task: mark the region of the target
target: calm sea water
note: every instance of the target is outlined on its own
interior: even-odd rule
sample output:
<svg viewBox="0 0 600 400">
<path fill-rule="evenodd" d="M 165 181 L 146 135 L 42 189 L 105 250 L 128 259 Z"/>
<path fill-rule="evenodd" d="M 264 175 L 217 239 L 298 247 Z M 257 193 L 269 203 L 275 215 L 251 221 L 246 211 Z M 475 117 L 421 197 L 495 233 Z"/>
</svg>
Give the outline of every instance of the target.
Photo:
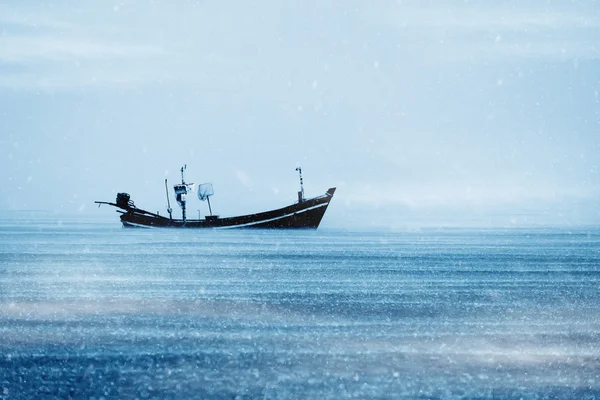
<svg viewBox="0 0 600 400">
<path fill-rule="evenodd" d="M 600 398 L 600 230 L 430 230 L 394 233 L 366 233 L 325 230 L 311 231 L 196 231 L 125 229 L 116 223 L 89 223 L 52 219 L 4 219 L 0 221 L 0 398 L 245 398 L 499 398 Z"/>
</svg>

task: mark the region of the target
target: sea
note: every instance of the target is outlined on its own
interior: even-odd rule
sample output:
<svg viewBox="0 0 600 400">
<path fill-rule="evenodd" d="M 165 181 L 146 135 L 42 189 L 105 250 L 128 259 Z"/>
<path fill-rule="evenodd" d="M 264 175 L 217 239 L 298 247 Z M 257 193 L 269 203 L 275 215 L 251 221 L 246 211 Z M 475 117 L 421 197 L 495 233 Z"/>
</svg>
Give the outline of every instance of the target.
<svg viewBox="0 0 600 400">
<path fill-rule="evenodd" d="M 323 228 L 315 231 L 127 229 L 112 221 L 12 216 L 0 219 L 0 399 L 42 398 L 105 399 L 113 398 L 200 399 L 600 399 L 600 228 L 443 228 L 411 229 L 382 232 Z"/>
</svg>

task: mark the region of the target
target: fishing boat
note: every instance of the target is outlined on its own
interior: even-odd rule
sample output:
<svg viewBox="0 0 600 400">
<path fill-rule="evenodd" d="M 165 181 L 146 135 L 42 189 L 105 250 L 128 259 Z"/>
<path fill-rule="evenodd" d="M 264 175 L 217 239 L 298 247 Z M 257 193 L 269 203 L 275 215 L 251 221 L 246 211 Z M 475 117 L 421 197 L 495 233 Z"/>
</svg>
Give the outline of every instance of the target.
<svg viewBox="0 0 600 400">
<path fill-rule="evenodd" d="M 300 181 L 300 189 L 298 193 L 298 201 L 293 204 L 274 210 L 232 217 L 221 217 L 213 214 L 209 198 L 215 194 L 211 183 L 196 185 L 192 183 L 186 183 L 184 176 L 185 166 L 181 169 L 181 183 L 173 186 L 176 201 L 181 208 L 182 219 L 173 218 L 173 212 L 170 202 L 167 179 L 165 179 L 165 187 L 167 199 L 167 211 L 169 216 L 162 216 L 137 207 L 131 199 L 129 193 L 118 193 L 115 202 L 94 201 L 99 207 L 104 204 L 116 207 L 124 227 L 204 228 L 234 228 L 317 229 L 337 188 L 330 188 L 323 195 L 308 199 L 304 198 L 304 192 L 301 167 L 296 168 Z M 186 213 L 187 196 L 196 189 L 198 199 L 208 203 L 209 214 L 202 219 L 188 219 Z"/>
</svg>

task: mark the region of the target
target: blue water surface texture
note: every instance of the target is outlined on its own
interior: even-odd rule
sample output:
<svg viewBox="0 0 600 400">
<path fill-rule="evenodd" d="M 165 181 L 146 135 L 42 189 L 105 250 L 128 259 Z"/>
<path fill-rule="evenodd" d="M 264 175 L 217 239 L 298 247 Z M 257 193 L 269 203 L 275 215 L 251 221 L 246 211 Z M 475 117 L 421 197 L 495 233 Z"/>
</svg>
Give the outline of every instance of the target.
<svg viewBox="0 0 600 400">
<path fill-rule="evenodd" d="M 304 231 L 125 229 L 114 223 L 35 217 L 29 218 L 3 218 L 0 222 L 0 398 L 147 398 L 286 399 L 293 398 L 436 399 L 457 398 L 502 399 L 600 398 L 600 229 L 434 229 L 387 233 L 328 230 Z"/>
</svg>

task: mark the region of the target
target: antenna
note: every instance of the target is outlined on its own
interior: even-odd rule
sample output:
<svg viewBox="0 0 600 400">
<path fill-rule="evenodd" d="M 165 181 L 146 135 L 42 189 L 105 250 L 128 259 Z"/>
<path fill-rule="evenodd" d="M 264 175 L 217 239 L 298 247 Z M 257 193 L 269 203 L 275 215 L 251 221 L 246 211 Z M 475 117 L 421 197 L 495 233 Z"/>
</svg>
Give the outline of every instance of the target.
<svg viewBox="0 0 600 400">
<path fill-rule="evenodd" d="M 299 172 L 300 186 L 300 190 L 298 193 L 298 202 L 301 203 L 304 201 L 304 193 L 303 184 L 302 171 L 301 167 L 297 167 L 296 170 L 297 171 Z"/>
<path fill-rule="evenodd" d="M 186 163 L 181 169 L 182 183 L 183 184 L 185 185 L 184 176 L 184 171 L 187 167 Z"/>
<path fill-rule="evenodd" d="M 171 220 L 172 218 L 172 209 L 170 205 L 169 194 L 168 189 L 167 180 L 165 177 L 165 186 L 167 199 L 168 205 L 167 211 L 168 211 L 170 218 Z"/>
</svg>

